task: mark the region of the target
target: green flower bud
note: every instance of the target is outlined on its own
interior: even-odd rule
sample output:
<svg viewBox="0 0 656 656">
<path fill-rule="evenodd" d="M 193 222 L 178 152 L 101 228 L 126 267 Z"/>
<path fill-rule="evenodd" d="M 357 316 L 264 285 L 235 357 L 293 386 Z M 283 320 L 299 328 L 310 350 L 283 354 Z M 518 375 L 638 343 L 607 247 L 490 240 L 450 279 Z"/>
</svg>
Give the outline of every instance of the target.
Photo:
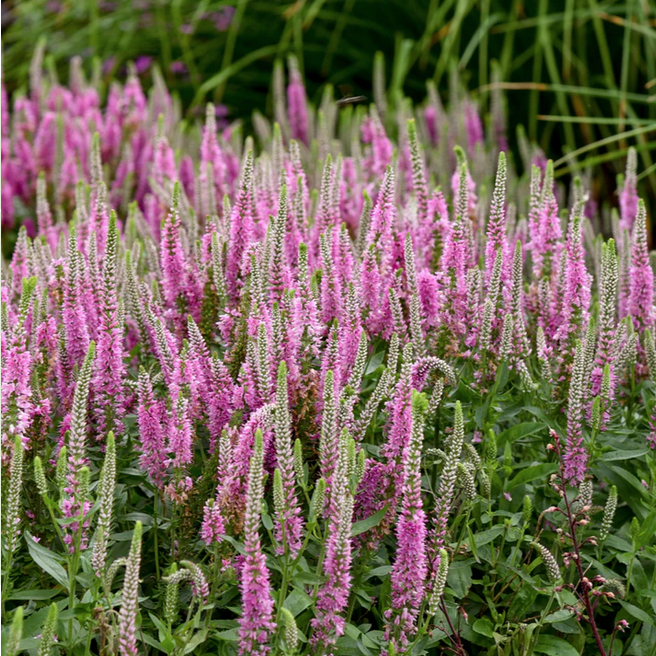
<svg viewBox="0 0 656 656">
<path fill-rule="evenodd" d="M 48 491 L 47 482 L 43 468 L 42 462 L 40 457 L 36 456 L 34 460 L 34 470 L 35 482 L 40 495 L 45 497 Z"/>
<path fill-rule="evenodd" d="M 164 609 L 164 614 L 165 618 L 169 624 L 173 624 L 177 618 L 179 598 L 179 581 L 175 578 L 169 577 L 166 590 Z M 177 570 L 177 565 L 174 563 L 172 567 L 173 568 L 171 573 L 174 574 Z"/>
<path fill-rule="evenodd" d="M 322 515 L 325 503 L 325 497 L 326 483 L 324 478 L 320 478 L 317 482 L 311 501 L 310 514 L 310 521 L 315 520 Z"/>
<path fill-rule="evenodd" d="M 305 477 L 301 441 L 297 438 L 295 441 L 294 446 L 293 461 L 294 469 L 298 484 L 303 488 L 305 487 Z"/>
<path fill-rule="evenodd" d="M 18 606 L 15 611 L 8 638 L 6 642 L 6 650 L 7 656 L 14 656 L 19 653 L 19 645 L 22 637 L 23 627 L 23 606 Z"/>
<path fill-rule="evenodd" d="M 539 553 L 546 567 L 549 578 L 552 583 L 558 583 L 561 579 L 561 574 L 557 563 L 552 553 L 545 547 L 537 542 L 532 542 L 531 544 Z"/>
<path fill-rule="evenodd" d="M 607 402 L 610 396 L 611 383 L 610 372 L 610 364 L 605 364 L 603 371 L 602 380 L 600 394 L 601 398 L 606 402 Z"/>
<path fill-rule="evenodd" d="M 630 531 L 630 536 L 633 542 L 637 542 L 637 539 L 640 532 L 640 523 L 636 516 L 631 520 Z"/>
<path fill-rule="evenodd" d="M 490 478 L 486 472 L 483 469 L 479 474 L 480 481 L 481 485 L 481 492 L 482 496 L 489 500 L 491 496 L 491 482 Z"/>
<path fill-rule="evenodd" d="M 604 541 L 609 534 L 611 529 L 614 516 L 617 507 L 618 497 L 616 486 L 612 486 L 608 496 L 601 525 L 600 538 Z"/>
<path fill-rule="evenodd" d="M 496 463 L 498 447 L 497 446 L 496 435 L 491 428 L 488 433 L 488 438 L 485 445 L 485 458 L 488 464 L 493 465 Z"/>
<path fill-rule="evenodd" d="M 440 560 L 437 573 L 436 574 L 429 600 L 429 615 L 433 616 L 438 612 L 441 599 L 446 583 L 449 567 L 449 557 L 447 552 L 444 548 L 439 550 Z"/>
<path fill-rule="evenodd" d="M 283 487 L 281 473 L 277 467 L 274 471 L 273 485 L 273 489 L 274 507 L 276 511 L 279 515 L 282 515 L 285 505 Z"/>
<path fill-rule="evenodd" d="M 52 648 L 55 644 L 55 636 L 57 627 L 58 615 L 58 608 L 56 603 L 52 603 L 49 610 L 46 620 L 41 632 L 41 637 L 38 650 L 38 656 L 50 656 Z"/>
<path fill-rule="evenodd" d="M 476 496 L 476 488 L 474 480 L 470 472 L 464 464 L 459 461 L 457 465 L 459 482 L 462 487 L 467 499 L 471 500 L 475 500 Z"/>
<path fill-rule="evenodd" d="M 531 498 L 526 494 L 523 501 L 522 518 L 525 525 L 529 524 L 532 516 L 533 510 L 533 504 Z"/>
<path fill-rule="evenodd" d="M 601 400 L 600 396 L 596 396 L 594 399 L 591 412 L 591 426 L 594 431 L 599 431 L 601 424 Z"/>
<path fill-rule="evenodd" d="M 67 452 L 67 447 L 63 446 L 60 451 L 59 454 L 56 467 L 56 481 L 61 493 L 68 483 L 67 480 L 68 469 Z"/>
<path fill-rule="evenodd" d="M 298 629 L 293 615 L 287 608 L 282 607 L 281 611 L 284 622 L 284 640 L 288 652 L 295 652 L 298 647 L 299 636 L 298 635 Z"/>
<path fill-rule="evenodd" d="M 78 478 L 79 483 L 78 488 L 78 497 L 81 502 L 86 501 L 89 497 L 90 470 L 87 466 L 83 466 L 79 471 Z"/>
<path fill-rule="evenodd" d="M 355 474 L 356 468 L 356 445 L 354 439 L 350 438 L 347 443 L 347 478 L 351 478 Z"/>
<path fill-rule="evenodd" d="M 356 478 L 358 485 L 362 481 L 365 473 L 366 463 L 366 456 L 365 449 L 360 449 L 357 456 L 356 469 Z"/>
</svg>

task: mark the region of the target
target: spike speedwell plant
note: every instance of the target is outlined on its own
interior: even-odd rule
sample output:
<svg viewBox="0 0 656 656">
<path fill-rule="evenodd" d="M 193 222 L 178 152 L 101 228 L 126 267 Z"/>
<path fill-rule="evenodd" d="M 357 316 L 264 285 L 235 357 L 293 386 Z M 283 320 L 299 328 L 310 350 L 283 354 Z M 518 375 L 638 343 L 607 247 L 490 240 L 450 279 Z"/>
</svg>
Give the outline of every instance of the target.
<svg viewBox="0 0 656 656">
<path fill-rule="evenodd" d="M 335 104 L 328 91 L 317 108 L 307 102 L 299 61 L 290 58 L 287 96 L 282 63 L 276 67 L 275 124 L 256 114 L 254 135 L 245 136 L 238 124 L 219 130 L 211 104 L 203 125 L 185 124 L 160 78 L 147 97 L 134 74 L 111 87 L 106 101 L 78 74 L 69 89 L 35 72 L 29 95 L 2 102 L 2 225 L 20 224 L 15 249 L 2 275 L 2 595 L 7 653 L 71 654 L 338 654 L 505 653 L 652 654 L 656 516 L 654 282 L 647 244 L 648 209 L 638 196 L 635 153 L 630 149 L 617 210 L 593 207 L 580 180 L 565 188 L 540 150 L 522 141 L 524 176 L 506 150 L 504 125 L 487 132 L 473 102 L 454 85 L 448 111 L 431 84 L 426 102 L 385 104 L 378 69 L 376 103 L 369 108 Z"/>
</svg>

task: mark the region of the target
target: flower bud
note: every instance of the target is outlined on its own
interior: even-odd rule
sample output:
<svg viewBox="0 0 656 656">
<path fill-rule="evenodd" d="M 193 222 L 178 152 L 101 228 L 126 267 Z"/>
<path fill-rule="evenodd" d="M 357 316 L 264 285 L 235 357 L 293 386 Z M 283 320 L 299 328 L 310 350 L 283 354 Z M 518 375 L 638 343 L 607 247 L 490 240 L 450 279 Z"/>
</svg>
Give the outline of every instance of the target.
<svg viewBox="0 0 656 656">
<path fill-rule="evenodd" d="M 617 503 L 618 499 L 616 486 L 612 486 L 604 509 L 604 513 L 601 525 L 600 537 L 603 541 L 608 536 L 612 527 L 613 518 L 617 507 Z"/>
<path fill-rule="evenodd" d="M 44 497 L 46 496 L 48 491 L 47 482 L 43 468 L 42 462 L 40 457 L 36 456 L 34 459 L 34 472 L 35 482 L 40 495 Z"/>
<path fill-rule="evenodd" d="M 527 525 L 529 524 L 532 516 L 533 510 L 533 506 L 532 501 L 529 495 L 525 495 L 523 502 L 522 517 L 524 524 Z"/>
</svg>

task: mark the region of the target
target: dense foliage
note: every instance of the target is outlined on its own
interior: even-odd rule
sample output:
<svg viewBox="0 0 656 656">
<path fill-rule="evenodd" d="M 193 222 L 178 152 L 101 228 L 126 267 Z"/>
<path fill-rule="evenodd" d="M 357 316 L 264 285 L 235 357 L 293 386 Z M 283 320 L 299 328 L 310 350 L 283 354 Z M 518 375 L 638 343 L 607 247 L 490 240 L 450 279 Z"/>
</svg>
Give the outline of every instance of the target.
<svg viewBox="0 0 656 656">
<path fill-rule="evenodd" d="M 261 115 L 254 118 L 257 140 L 232 127 L 220 130 L 211 104 L 201 133 L 180 124 L 180 110 L 158 77 L 147 100 L 136 75 L 112 87 L 105 107 L 75 62 L 70 87 L 50 84 L 35 65 L 30 95 L 2 105 L 2 224 L 20 226 L 11 262 L 2 265 L 3 653 L 65 654 L 423 654 L 653 654 L 656 641 L 656 458 L 654 282 L 647 245 L 647 211 L 636 190 L 636 153 L 631 149 L 620 188 L 620 212 L 594 206 L 578 178 L 568 190 L 555 182 L 553 164 L 525 139 L 521 143 L 524 177 L 506 154 L 506 124 L 501 96 L 495 96 L 487 135 L 474 103 L 454 85 L 448 113 L 433 86 L 422 105 L 400 102 L 393 111 L 381 94 L 370 107 L 336 104 L 328 92 L 317 110 L 308 104 L 297 61 L 290 58 L 286 90 L 277 71 L 273 126 Z"/>
</svg>

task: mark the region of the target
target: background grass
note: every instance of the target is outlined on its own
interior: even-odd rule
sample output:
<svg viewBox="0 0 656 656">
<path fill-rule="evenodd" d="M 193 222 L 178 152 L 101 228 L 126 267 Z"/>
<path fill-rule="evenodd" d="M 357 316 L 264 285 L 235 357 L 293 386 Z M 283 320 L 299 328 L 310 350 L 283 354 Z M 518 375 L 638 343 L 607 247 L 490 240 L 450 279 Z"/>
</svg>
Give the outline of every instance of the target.
<svg viewBox="0 0 656 656">
<path fill-rule="evenodd" d="M 255 109 L 271 114 L 270 84 L 273 60 L 294 51 L 305 74 L 310 98 L 317 103 L 326 85 L 349 85 L 354 93 L 372 97 L 372 75 L 376 51 L 384 55 L 388 101 L 394 104 L 405 94 L 417 101 L 425 96 L 425 79 L 434 79 L 448 103 L 449 84 L 454 70 L 479 104 L 484 115 L 489 111 L 490 85 L 495 82 L 506 90 L 511 148 L 516 150 L 516 130 L 519 125 L 557 162 L 557 176 L 591 169 L 592 195 L 598 201 L 615 203 L 615 176 L 623 170 L 627 146 L 635 144 L 639 152 L 640 194 L 647 199 L 652 215 L 656 208 L 656 5 L 648 0 L 611 1 L 589 0 L 307 0 L 288 1 L 138 0 L 26 0 L 3 3 L 4 44 L 3 70 L 6 87 L 11 94 L 27 87 L 30 60 L 38 39 L 46 38 L 47 66 L 65 80 L 71 56 L 82 55 L 89 75 L 95 66 L 105 87 L 113 77 L 125 77 L 128 62 L 149 55 L 161 68 L 171 89 L 180 96 L 189 116 L 197 116 L 203 103 L 209 99 L 226 104 L 230 117 L 248 120 Z M 141 77 L 147 85 L 150 75 L 147 71 Z M 183 63 L 186 73 L 176 73 Z"/>
</svg>

